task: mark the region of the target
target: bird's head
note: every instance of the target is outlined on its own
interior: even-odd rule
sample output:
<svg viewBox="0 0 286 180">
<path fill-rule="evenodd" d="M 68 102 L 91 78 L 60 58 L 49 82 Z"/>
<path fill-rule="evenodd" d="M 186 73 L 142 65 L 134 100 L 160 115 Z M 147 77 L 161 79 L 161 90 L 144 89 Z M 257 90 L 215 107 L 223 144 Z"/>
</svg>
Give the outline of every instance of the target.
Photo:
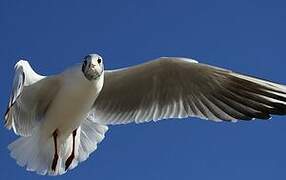
<svg viewBox="0 0 286 180">
<path fill-rule="evenodd" d="M 97 54 L 90 54 L 86 56 L 85 56 L 83 60 L 82 67 L 82 71 L 84 75 L 87 79 L 91 81 L 91 80 L 95 80 L 99 78 L 102 74 L 104 70 L 103 61 L 102 57 Z"/>
</svg>

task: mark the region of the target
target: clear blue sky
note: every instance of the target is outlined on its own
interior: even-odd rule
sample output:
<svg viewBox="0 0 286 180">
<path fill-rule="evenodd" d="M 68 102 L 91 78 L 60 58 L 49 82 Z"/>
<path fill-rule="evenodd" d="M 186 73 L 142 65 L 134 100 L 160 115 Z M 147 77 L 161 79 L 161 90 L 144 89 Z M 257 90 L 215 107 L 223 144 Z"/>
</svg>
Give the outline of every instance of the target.
<svg viewBox="0 0 286 180">
<path fill-rule="evenodd" d="M 34 0 L 28 1 L 0 0 L 0 80 L 1 84 L 0 109 L 2 117 L 5 112 L 12 81 L 14 63 L 21 57 L 27 58 L 34 68 L 39 72 L 47 75 L 60 72 L 66 67 L 78 62 L 84 56 L 89 53 L 100 53 L 105 61 L 105 68 L 110 69 L 137 64 L 161 56 L 180 56 L 191 57 L 202 62 L 269 79 L 286 84 L 285 68 L 286 64 L 286 1 L 242 0 L 199 0 L 171 1 L 167 0 L 121 1 L 100 0 L 78 1 L 72 0 L 60 1 L 56 0 L 42 1 Z M 80 164 L 77 168 L 62 176 L 53 179 L 86 179 L 103 180 L 122 179 L 127 180 L 176 179 L 185 180 L 196 179 L 211 180 L 216 179 L 223 180 L 260 179 L 286 179 L 286 117 L 275 117 L 270 121 L 259 121 L 236 123 L 217 123 L 191 118 L 183 120 L 172 120 L 136 125 L 112 126 L 105 139 L 87 161 Z M 0 130 L 0 179 L 20 180 L 49 179 L 26 171 L 20 167 L 16 163 L 10 156 L 6 147 L 16 138 L 12 131 L 7 131 L 3 126 Z"/>
</svg>

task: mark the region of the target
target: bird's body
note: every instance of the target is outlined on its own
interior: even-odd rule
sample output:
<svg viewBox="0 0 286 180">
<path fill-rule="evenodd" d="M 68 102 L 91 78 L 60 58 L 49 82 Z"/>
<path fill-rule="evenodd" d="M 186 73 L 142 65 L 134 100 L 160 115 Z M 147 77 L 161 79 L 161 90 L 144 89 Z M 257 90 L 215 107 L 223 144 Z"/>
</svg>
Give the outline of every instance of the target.
<svg viewBox="0 0 286 180">
<path fill-rule="evenodd" d="M 81 162 L 86 160 L 104 138 L 109 125 L 146 122 L 172 118 L 198 117 L 215 121 L 222 121 L 235 122 L 239 120 L 270 119 L 271 115 L 286 115 L 286 86 L 268 81 L 240 74 L 224 69 L 199 63 L 191 59 L 170 57 L 159 58 L 141 65 L 115 70 L 104 70 L 102 59 L 99 55 L 92 54 L 85 57 L 83 63 L 67 69 L 59 74 L 51 76 L 42 76 L 35 73 L 27 61 L 19 61 L 16 65 L 12 91 L 5 119 L 5 126 L 12 130 L 21 137 L 9 145 L 11 155 L 20 166 L 25 166 L 27 170 L 34 171 L 43 175 L 60 175 L 75 167 Z"/>
<path fill-rule="evenodd" d="M 41 131 L 44 136 L 51 137 L 53 132 L 57 129 L 59 139 L 66 140 L 74 130 L 78 128 L 89 112 L 94 102 L 102 88 L 103 84 L 104 76 L 102 76 L 98 79 L 94 81 L 89 81 L 85 78 L 81 72 L 81 67 L 82 66 L 78 65 L 68 70 L 63 72 L 61 76 L 59 77 L 61 82 L 62 87 L 59 91 L 54 99 L 49 106 L 49 108 L 46 113 L 45 118 L 41 127 Z M 67 76 L 70 78 L 65 78 Z"/>
</svg>

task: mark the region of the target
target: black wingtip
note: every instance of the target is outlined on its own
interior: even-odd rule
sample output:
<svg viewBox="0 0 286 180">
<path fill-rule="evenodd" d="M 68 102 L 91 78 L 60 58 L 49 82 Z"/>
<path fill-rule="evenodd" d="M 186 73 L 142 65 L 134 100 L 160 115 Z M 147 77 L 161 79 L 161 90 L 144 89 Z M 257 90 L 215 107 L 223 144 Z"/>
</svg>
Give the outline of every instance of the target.
<svg viewBox="0 0 286 180">
<path fill-rule="evenodd" d="M 10 108 L 8 107 L 4 115 L 4 121 L 5 119 L 4 124 L 5 128 L 6 127 L 8 122 L 8 114 L 10 110 Z"/>
</svg>

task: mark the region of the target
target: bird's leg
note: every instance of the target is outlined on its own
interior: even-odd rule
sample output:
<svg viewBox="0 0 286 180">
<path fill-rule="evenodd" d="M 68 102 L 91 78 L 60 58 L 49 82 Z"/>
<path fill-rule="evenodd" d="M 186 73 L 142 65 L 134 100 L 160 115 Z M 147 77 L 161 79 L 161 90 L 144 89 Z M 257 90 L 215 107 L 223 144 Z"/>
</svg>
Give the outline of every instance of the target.
<svg viewBox="0 0 286 180">
<path fill-rule="evenodd" d="M 77 129 L 75 129 L 72 134 L 73 135 L 72 139 L 73 137 L 73 142 L 71 155 L 69 156 L 65 163 L 65 170 L 67 170 L 71 164 L 75 156 L 74 154 L 75 148 L 75 141 L 76 133 Z"/>
<path fill-rule="evenodd" d="M 51 167 L 54 172 L 56 169 L 57 164 L 59 156 L 58 157 L 57 143 L 57 139 L 58 133 L 56 129 L 53 133 L 54 146 L 55 148 L 54 147 L 55 151 L 54 156 L 52 164 L 52 167 Z"/>
</svg>

